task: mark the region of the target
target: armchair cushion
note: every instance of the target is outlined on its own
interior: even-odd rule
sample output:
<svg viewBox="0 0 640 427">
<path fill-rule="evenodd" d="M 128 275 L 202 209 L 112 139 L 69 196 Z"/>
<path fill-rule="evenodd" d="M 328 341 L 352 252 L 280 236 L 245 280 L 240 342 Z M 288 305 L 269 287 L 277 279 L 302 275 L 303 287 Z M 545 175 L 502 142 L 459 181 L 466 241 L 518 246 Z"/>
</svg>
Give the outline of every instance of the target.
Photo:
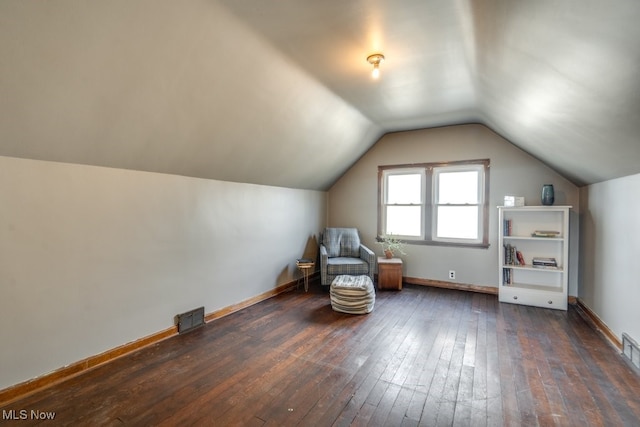
<svg viewBox="0 0 640 427">
<path fill-rule="evenodd" d="M 327 273 L 331 275 L 367 275 L 369 272 L 369 265 L 364 259 L 349 257 L 336 257 L 332 258 L 329 258 L 327 264 Z"/>
<path fill-rule="evenodd" d="M 327 228 L 323 236 L 323 244 L 327 249 L 328 256 L 331 258 L 336 257 L 354 257 L 358 258 L 360 255 L 360 241 L 358 232 L 356 228 Z"/>
</svg>

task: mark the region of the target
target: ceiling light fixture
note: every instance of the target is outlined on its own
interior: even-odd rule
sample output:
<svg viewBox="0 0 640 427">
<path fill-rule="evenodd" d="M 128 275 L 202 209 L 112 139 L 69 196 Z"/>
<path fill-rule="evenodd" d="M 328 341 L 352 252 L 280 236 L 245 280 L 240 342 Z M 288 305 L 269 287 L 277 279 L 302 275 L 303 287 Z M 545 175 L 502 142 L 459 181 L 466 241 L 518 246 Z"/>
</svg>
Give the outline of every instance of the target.
<svg viewBox="0 0 640 427">
<path fill-rule="evenodd" d="M 379 68 L 380 63 L 385 59 L 384 55 L 379 53 L 376 53 L 371 55 L 367 57 L 367 61 L 371 64 L 373 65 L 372 78 L 377 79 L 378 78 L 380 73 Z"/>
</svg>

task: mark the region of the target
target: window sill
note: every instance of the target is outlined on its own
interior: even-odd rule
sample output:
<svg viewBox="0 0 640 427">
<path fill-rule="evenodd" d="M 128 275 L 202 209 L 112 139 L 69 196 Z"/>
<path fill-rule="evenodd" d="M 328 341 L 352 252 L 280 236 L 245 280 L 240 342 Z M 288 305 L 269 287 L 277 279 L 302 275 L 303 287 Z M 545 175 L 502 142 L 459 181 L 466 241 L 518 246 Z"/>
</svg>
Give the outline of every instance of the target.
<svg viewBox="0 0 640 427">
<path fill-rule="evenodd" d="M 403 240 L 404 243 L 408 245 L 436 246 L 451 247 L 462 247 L 466 248 L 487 249 L 491 246 L 489 245 L 491 244 L 482 242 L 480 243 L 467 243 L 445 242 L 440 241 L 418 240 Z"/>
</svg>

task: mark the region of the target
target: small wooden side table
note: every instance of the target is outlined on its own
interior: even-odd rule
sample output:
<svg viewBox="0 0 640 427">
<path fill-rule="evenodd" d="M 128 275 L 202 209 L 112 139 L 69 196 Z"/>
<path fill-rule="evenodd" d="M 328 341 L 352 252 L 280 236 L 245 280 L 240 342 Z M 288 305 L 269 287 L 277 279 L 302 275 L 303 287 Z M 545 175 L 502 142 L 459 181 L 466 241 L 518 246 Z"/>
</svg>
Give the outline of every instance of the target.
<svg viewBox="0 0 640 427">
<path fill-rule="evenodd" d="M 385 257 L 378 257 L 378 288 L 383 289 L 402 290 L 402 271 L 403 263 L 400 258 L 393 258 L 389 259 Z"/>
<path fill-rule="evenodd" d="M 313 270 L 315 266 L 315 262 L 305 259 L 300 259 L 296 261 L 297 268 L 302 272 L 305 291 L 306 292 L 308 291 L 309 281 L 309 276 Z M 299 284 L 299 279 L 298 282 Z"/>
</svg>

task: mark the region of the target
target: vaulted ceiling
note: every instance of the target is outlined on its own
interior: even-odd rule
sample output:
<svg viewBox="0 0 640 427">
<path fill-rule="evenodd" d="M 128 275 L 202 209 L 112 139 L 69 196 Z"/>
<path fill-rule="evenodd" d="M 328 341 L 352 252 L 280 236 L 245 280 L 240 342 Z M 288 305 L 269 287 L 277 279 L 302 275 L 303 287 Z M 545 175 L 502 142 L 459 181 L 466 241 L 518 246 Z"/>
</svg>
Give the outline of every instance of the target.
<svg viewBox="0 0 640 427">
<path fill-rule="evenodd" d="M 386 132 L 474 122 L 482 123 L 580 185 L 640 172 L 640 3 L 636 0 L 400 0 L 396 1 L 368 0 L 192 0 L 186 1 L 118 0 L 99 2 L 1 0 L 0 5 L 0 155 L 142 170 L 216 179 L 310 189 L 327 189 Z M 367 54 L 384 52 L 381 79 L 371 80 Z"/>
</svg>

